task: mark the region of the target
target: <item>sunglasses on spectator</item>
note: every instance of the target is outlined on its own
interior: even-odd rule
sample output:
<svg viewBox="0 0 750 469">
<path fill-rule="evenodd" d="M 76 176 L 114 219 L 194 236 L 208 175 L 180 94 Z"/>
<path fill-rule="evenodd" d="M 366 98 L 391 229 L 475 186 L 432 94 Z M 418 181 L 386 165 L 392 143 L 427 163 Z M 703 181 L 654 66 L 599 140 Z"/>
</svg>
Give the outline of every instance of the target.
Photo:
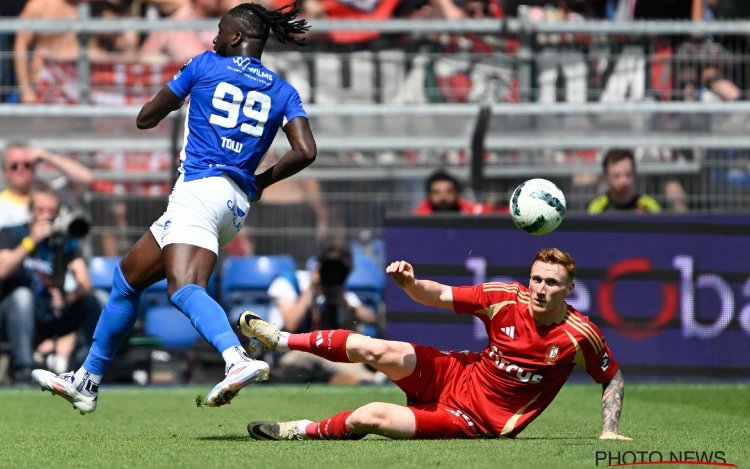
<svg viewBox="0 0 750 469">
<path fill-rule="evenodd" d="M 25 162 L 21 163 L 15 162 L 8 165 L 8 169 L 12 171 L 15 171 L 22 167 L 28 170 L 32 169 L 34 165 L 30 162 Z"/>
</svg>

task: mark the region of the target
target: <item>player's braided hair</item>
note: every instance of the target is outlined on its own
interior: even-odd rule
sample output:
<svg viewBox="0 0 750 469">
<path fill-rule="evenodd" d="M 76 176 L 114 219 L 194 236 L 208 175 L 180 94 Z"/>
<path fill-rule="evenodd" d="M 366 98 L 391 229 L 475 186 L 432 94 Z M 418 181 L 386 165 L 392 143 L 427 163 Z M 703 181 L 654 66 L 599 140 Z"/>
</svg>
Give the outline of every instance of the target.
<svg viewBox="0 0 750 469">
<path fill-rule="evenodd" d="M 250 33 L 259 37 L 264 41 L 268 38 L 271 31 L 279 42 L 284 43 L 288 41 L 301 46 L 305 46 L 305 39 L 296 37 L 294 35 L 305 33 L 310 27 L 305 19 L 295 19 L 301 11 L 301 5 L 296 1 L 275 10 L 268 10 L 259 4 L 255 3 L 243 3 L 229 10 L 228 15 L 244 23 Z"/>
</svg>

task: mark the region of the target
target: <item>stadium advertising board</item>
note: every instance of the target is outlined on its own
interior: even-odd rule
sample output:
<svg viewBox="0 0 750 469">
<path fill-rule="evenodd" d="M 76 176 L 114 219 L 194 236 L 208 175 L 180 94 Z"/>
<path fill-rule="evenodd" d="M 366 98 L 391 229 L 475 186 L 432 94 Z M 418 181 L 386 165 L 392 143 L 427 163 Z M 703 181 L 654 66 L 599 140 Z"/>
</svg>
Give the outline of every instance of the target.
<svg viewBox="0 0 750 469">
<path fill-rule="evenodd" d="M 389 260 L 404 259 L 413 263 L 418 278 L 426 278 L 453 285 L 465 285 L 491 281 L 519 281 L 527 286 L 531 260 L 540 248 L 558 247 L 572 254 L 577 261 L 576 288 L 567 301 L 600 327 L 619 361 L 631 375 L 662 377 L 667 376 L 748 378 L 750 368 L 750 216 L 631 217 L 569 217 L 554 233 L 537 237 L 518 231 L 507 217 L 469 217 L 434 216 L 430 217 L 391 217 L 386 221 L 385 238 Z M 420 343 L 444 349 L 481 350 L 487 345 L 484 326 L 474 318 L 431 309 L 415 303 L 391 281 L 386 288 L 388 338 Z"/>
</svg>

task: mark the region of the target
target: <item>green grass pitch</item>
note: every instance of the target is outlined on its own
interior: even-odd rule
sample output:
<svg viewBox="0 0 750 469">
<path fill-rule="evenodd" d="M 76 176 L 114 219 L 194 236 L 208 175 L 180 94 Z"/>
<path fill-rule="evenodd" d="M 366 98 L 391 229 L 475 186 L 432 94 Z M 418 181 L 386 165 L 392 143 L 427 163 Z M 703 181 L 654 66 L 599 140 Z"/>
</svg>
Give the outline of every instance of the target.
<svg viewBox="0 0 750 469">
<path fill-rule="evenodd" d="M 605 467 L 607 463 L 596 464 L 596 452 L 659 451 L 667 457 L 669 451 L 724 451 L 726 461 L 746 468 L 750 463 L 750 384 L 627 384 L 621 431 L 635 440 L 631 442 L 601 442 L 596 439 L 601 425 L 599 384 L 567 384 L 551 407 L 515 440 L 394 441 L 373 436 L 360 441 L 294 441 L 272 442 L 249 440 L 245 427 L 249 420 L 310 418 L 317 419 L 372 401 L 404 403 L 403 394 L 395 387 L 350 387 L 258 385 L 245 389 L 231 405 L 220 408 L 195 408 L 195 397 L 209 388 L 103 388 L 96 413 L 82 417 L 67 402 L 34 389 L 0 389 L 0 467 L 85 467 L 106 468 L 117 467 L 210 468 L 214 467 L 281 468 L 357 467 L 398 468 L 406 467 L 497 468 Z"/>
</svg>

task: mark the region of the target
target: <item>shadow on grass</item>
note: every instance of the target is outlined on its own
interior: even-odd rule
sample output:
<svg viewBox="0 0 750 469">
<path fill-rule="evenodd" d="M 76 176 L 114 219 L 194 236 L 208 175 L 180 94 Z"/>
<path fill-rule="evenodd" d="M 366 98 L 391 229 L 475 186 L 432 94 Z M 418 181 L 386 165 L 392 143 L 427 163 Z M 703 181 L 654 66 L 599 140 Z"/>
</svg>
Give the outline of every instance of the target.
<svg viewBox="0 0 750 469">
<path fill-rule="evenodd" d="M 246 442 L 251 441 L 250 436 L 237 435 L 217 435 L 213 436 L 207 436 L 197 437 L 196 440 L 207 441 L 221 441 L 219 442 L 236 441 Z"/>
<path fill-rule="evenodd" d="M 529 440 L 554 441 L 552 440 L 571 441 L 572 445 L 579 445 L 582 443 L 572 443 L 577 440 L 579 441 L 596 442 L 598 438 L 587 436 L 573 436 L 569 437 L 559 436 L 549 436 L 541 437 L 522 437 L 515 439 L 495 439 L 489 438 L 467 439 L 451 439 L 446 441 L 460 441 L 464 442 L 477 441 L 486 442 L 492 440 L 512 442 L 515 441 L 521 442 Z M 197 440 L 204 441 L 212 441 L 227 442 L 231 441 L 254 442 L 249 436 L 239 435 L 213 435 L 211 436 L 204 436 L 196 437 Z M 395 440 L 376 435 L 369 435 L 364 441 L 371 443 L 389 443 L 387 444 L 399 443 L 430 442 L 435 440 Z"/>
</svg>

